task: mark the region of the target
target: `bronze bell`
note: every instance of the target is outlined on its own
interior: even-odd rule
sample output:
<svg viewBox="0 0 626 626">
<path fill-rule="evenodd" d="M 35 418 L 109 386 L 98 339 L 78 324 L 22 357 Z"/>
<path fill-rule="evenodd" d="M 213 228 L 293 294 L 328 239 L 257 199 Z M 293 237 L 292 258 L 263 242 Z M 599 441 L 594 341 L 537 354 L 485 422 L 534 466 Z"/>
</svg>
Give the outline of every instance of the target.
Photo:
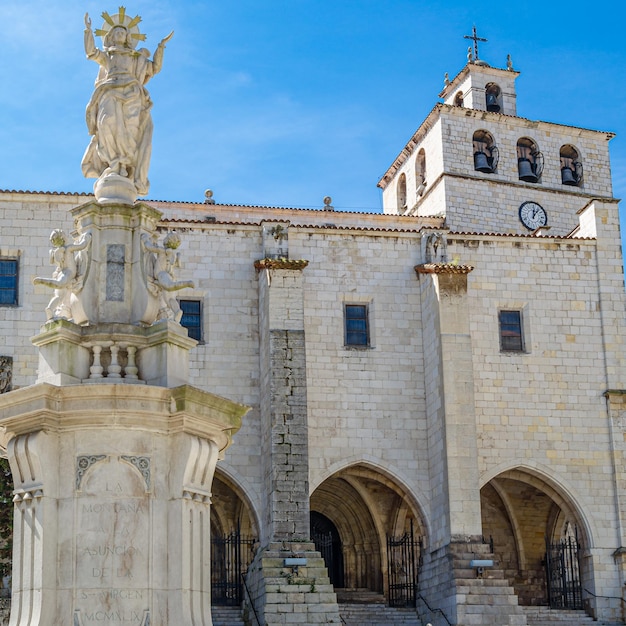
<svg viewBox="0 0 626 626">
<path fill-rule="evenodd" d="M 567 185 L 575 186 L 579 183 L 576 176 L 570 167 L 563 167 L 561 170 L 562 184 Z"/>
<path fill-rule="evenodd" d="M 518 167 L 519 179 L 528 182 L 537 182 L 538 178 L 535 173 L 533 165 L 529 159 L 525 158 L 518 158 Z"/>
<path fill-rule="evenodd" d="M 486 93 L 486 105 L 487 111 L 494 112 L 500 112 L 500 105 L 498 104 L 497 97 L 494 93 Z"/>
<path fill-rule="evenodd" d="M 489 162 L 487 155 L 484 152 L 480 151 L 474 153 L 474 169 L 481 172 L 486 173 L 492 173 L 493 169 Z"/>
</svg>

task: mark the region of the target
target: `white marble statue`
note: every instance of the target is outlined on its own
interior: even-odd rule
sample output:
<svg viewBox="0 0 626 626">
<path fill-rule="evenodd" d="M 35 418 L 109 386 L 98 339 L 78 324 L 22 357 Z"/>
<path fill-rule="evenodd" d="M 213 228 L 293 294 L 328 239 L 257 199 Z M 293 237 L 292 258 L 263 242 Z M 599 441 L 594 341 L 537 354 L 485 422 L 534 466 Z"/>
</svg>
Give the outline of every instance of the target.
<svg viewBox="0 0 626 626">
<path fill-rule="evenodd" d="M 46 309 L 47 320 L 66 319 L 81 325 L 88 322 L 80 297 L 89 266 L 88 248 L 91 242 L 91 234 L 87 232 L 72 243 L 68 243 L 68 238 L 62 230 L 56 228 L 49 237 L 53 247 L 50 251 L 50 264 L 57 266 L 51 278 L 37 277 L 33 279 L 33 284 L 46 286 L 54 289 L 54 294 Z"/>
<path fill-rule="evenodd" d="M 126 13 L 124 7 L 120 7 L 118 14 L 111 17 L 107 12 L 101 14 L 105 21 L 102 28 L 94 32 L 103 39 L 103 49 L 96 48 L 89 15 L 85 14 L 84 44 L 87 57 L 99 64 L 100 68 L 95 84 L 95 89 L 86 110 L 86 119 L 89 132 L 92 138 L 82 159 L 82 170 L 85 177 L 99 179 L 94 189 L 98 198 L 98 182 L 119 178 L 130 180 L 138 196 L 147 195 L 149 187 L 148 174 L 153 129 L 150 111 L 152 104 L 145 84 L 161 70 L 165 44 L 172 37 L 173 31 L 159 43 L 152 59 L 147 49 L 134 50 L 138 41 L 146 38 L 139 32 L 138 25 L 141 19 L 138 15 L 132 19 Z"/>
<path fill-rule="evenodd" d="M 155 320 L 170 319 L 180 322 L 182 312 L 176 298 L 172 296 L 171 292 L 194 287 L 194 283 L 190 281 L 175 281 L 174 269 L 180 267 L 180 253 L 176 252 L 181 242 L 179 235 L 174 232 L 166 234 L 162 246 L 151 242 L 149 237 L 145 232 L 141 238 L 144 249 L 147 253 L 144 257 L 144 265 L 147 289 L 150 294 L 159 301 L 158 312 Z"/>
</svg>

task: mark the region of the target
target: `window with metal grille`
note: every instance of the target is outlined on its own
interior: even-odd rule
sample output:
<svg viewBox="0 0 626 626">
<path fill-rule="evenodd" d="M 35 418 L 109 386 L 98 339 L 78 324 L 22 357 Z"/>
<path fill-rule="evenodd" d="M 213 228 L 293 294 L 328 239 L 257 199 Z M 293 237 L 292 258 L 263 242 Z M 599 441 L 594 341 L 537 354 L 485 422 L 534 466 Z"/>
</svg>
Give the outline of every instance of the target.
<svg viewBox="0 0 626 626">
<path fill-rule="evenodd" d="M 365 347 L 369 346 L 369 336 L 368 309 L 367 305 L 347 304 L 344 307 L 345 335 L 345 346 L 356 346 Z"/>
<path fill-rule="evenodd" d="M 500 349 L 503 351 L 524 351 L 524 343 L 523 339 L 521 311 L 517 310 L 501 310 L 499 314 L 500 342 Z"/>
<path fill-rule="evenodd" d="M 18 304 L 18 260 L 14 259 L 0 258 L 0 306 L 9 306 Z"/>
<path fill-rule="evenodd" d="M 189 337 L 202 342 L 202 306 L 200 300 L 181 300 L 178 301 L 183 314 L 180 322 L 183 327 L 187 328 Z"/>
</svg>

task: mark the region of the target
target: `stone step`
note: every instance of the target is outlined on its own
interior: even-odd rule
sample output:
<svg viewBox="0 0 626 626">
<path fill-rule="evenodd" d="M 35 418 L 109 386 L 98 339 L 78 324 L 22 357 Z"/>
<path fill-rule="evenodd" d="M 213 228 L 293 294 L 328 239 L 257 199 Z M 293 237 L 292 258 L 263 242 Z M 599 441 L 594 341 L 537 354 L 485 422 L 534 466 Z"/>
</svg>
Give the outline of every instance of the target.
<svg viewBox="0 0 626 626">
<path fill-rule="evenodd" d="M 342 622 L 346 626 L 422 626 L 414 609 L 410 609 L 394 608 L 379 604 L 340 604 L 339 608 Z"/>
<path fill-rule="evenodd" d="M 359 589 L 335 588 L 338 603 L 359 604 L 386 604 L 386 599 L 382 594 L 365 589 L 357 588 Z"/>
<path fill-rule="evenodd" d="M 245 626 L 242 616 L 242 612 L 240 607 L 217 606 L 213 605 L 211 610 L 213 626 Z"/>
<path fill-rule="evenodd" d="M 602 622 L 595 621 L 582 610 L 558 610 L 545 607 L 524 606 L 522 609 L 527 619 L 528 626 L 579 626 L 590 625 L 601 626 Z"/>
</svg>

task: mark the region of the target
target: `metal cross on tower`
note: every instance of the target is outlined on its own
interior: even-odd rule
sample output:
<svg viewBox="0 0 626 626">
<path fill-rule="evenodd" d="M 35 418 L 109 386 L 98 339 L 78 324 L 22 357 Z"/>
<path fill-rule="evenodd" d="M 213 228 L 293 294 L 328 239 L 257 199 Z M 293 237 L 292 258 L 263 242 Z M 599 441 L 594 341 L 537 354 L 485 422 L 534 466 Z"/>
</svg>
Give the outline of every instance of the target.
<svg viewBox="0 0 626 626">
<path fill-rule="evenodd" d="M 476 60 L 479 59 L 478 48 L 478 41 L 487 42 L 488 40 L 484 38 L 478 37 L 475 25 L 473 27 L 472 36 L 466 35 L 465 34 L 464 38 L 474 40 L 474 57 Z"/>
</svg>

